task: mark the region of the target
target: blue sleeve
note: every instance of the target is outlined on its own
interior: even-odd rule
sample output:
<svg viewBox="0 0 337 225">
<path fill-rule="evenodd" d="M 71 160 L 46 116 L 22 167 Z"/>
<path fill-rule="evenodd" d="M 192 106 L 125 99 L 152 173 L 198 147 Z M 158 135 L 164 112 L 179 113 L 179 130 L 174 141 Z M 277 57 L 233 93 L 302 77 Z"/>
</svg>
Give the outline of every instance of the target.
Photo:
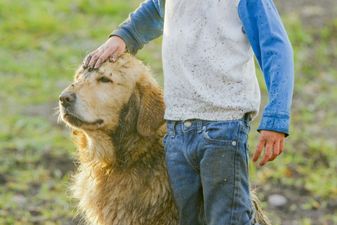
<svg viewBox="0 0 337 225">
<path fill-rule="evenodd" d="M 272 0 L 241 0 L 238 7 L 238 11 L 244 30 L 251 45 L 264 76 L 268 92 L 269 101 L 265 108 L 259 125 L 258 130 L 269 130 L 289 134 L 290 115 L 294 82 L 294 64 L 292 47 L 277 10 Z"/>
<path fill-rule="evenodd" d="M 121 37 L 125 41 L 127 48 L 128 52 L 132 54 L 136 54 L 138 50 L 142 48 L 145 44 L 154 39 L 162 35 L 163 29 L 164 8 L 165 0 L 145 0 L 134 12 L 130 14 L 129 18 L 120 25 L 118 29 L 112 32 L 111 36 L 115 35 Z"/>
</svg>

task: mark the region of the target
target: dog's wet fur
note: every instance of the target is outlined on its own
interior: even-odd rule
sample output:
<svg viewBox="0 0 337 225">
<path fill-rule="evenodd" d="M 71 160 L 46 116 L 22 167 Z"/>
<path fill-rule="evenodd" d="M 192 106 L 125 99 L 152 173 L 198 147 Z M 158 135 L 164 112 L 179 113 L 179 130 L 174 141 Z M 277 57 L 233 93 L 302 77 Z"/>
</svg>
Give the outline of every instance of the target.
<svg viewBox="0 0 337 225">
<path fill-rule="evenodd" d="M 90 71 L 81 67 L 77 70 L 74 81 L 61 93 L 59 105 L 61 119 L 72 129 L 74 141 L 78 149 L 79 168 L 73 177 L 72 192 L 74 197 L 78 199 L 79 210 L 84 217 L 88 224 L 103 225 L 178 225 L 178 215 L 170 189 L 164 158 L 164 150 L 162 141 L 165 131 L 163 92 L 152 76 L 147 67 L 134 57 L 128 54 L 124 54 L 115 62 L 106 62 L 97 70 Z M 256 210 L 256 220 L 262 225 L 270 223 L 261 210 L 256 195 L 252 192 L 252 200 Z"/>
</svg>

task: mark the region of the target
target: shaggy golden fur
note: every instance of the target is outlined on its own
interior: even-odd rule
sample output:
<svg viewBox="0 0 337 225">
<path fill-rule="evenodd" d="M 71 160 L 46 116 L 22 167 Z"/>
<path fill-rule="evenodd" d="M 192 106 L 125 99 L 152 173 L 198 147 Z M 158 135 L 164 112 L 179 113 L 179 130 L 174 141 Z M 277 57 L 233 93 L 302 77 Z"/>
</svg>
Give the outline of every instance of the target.
<svg viewBox="0 0 337 225">
<path fill-rule="evenodd" d="M 106 62 L 97 70 L 90 71 L 81 67 L 77 71 L 74 82 L 61 93 L 59 106 L 61 119 L 72 128 L 75 142 L 78 148 L 79 167 L 77 172 L 74 176 L 74 182 L 72 186 L 73 195 L 79 202 L 79 209 L 84 215 L 89 224 L 102 225 L 178 225 L 178 217 L 169 186 L 164 157 L 162 138 L 165 132 L 164 115 L 164 108 L 162 90 L 152 77 L 146 66 L 129 54 L 123 54 L 116 63 Z M 254 206 L 258 209 L 257 220 L 262 224 L 269 224 L 268 219 L 264 217 L 253 196 Z"/>
</svg>

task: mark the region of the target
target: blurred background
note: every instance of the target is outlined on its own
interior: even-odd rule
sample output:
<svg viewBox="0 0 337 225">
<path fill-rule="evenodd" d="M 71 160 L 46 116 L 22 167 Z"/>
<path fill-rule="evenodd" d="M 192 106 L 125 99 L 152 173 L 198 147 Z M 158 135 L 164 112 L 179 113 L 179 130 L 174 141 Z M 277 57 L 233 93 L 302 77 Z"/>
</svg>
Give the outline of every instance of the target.
<svg viewBox="0 0 337 225">
<path fill-rule="evenodd" d="M 56 0 L 0 0 L 0 195 L 0 225 L 49 225 L 56 224 L 69 225 L 82 224 L 76 213 L 76 203 L 71 199 L 68 189 L 74 169 L 75 148 L 71 141 L 69 131 L 62 124 L 58 124 L 55 109 L 60 91 L 71 82 L 75 70 L 82 62 L 85 55 L 105 41 L 110 32 L 138 6 L 141 0 Z M 296 81 L 293 106 L 291 134 L 287 139 L 284 154 L 275 161 L 262 168 L 256 168 L 252 163 L 250 173 L 252 186 L 257 192 L 273 224 L 286 225 L 337 224 L 337 80 L 337 4 L 335 0 L 305 0 L 287 1 L 275 0 L 287 29 L 295 51 L 296 69 Z M 161 52 L 160 50 L 161 40 L 157 39 L 140 51 L 138 57 L 151 67 L 157 80 L 162 84 Z M 259 119 L 254 121 L 250 139 L 250 152 L 254 152 L 258 135 L 256 129 Z M 260 86 L 263 92 L 263 103 L 267 100 L 263 76 L 259 73 Z"/>
</svg>

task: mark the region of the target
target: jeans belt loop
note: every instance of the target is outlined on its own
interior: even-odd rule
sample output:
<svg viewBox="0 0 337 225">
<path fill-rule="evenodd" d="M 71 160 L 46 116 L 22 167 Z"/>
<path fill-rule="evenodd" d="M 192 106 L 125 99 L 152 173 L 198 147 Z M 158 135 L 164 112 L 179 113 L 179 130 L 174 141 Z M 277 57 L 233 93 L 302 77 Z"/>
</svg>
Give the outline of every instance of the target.
<svg viewBox="0 0 337 225">
<path fill-rule="evenodd" d="M 172 121 L 172 137 L 175 137 L 176 133 L 175 128 L 176 130 L 177 121 Z"/>
<path fill-rule="evenodd" d="M 252 117 L 252 113 L 250 112 L 248 112 L 244 114 L 244 120 L 248 123 L 251 121 Z"/>
<path fill-rule="evenodd" d="M 203 121 L 202 120 L 198 120 L 196 121 L 197 125 L 197 132 L 200 133 L 202 132 L 203 126 Z"/>
</svg>

